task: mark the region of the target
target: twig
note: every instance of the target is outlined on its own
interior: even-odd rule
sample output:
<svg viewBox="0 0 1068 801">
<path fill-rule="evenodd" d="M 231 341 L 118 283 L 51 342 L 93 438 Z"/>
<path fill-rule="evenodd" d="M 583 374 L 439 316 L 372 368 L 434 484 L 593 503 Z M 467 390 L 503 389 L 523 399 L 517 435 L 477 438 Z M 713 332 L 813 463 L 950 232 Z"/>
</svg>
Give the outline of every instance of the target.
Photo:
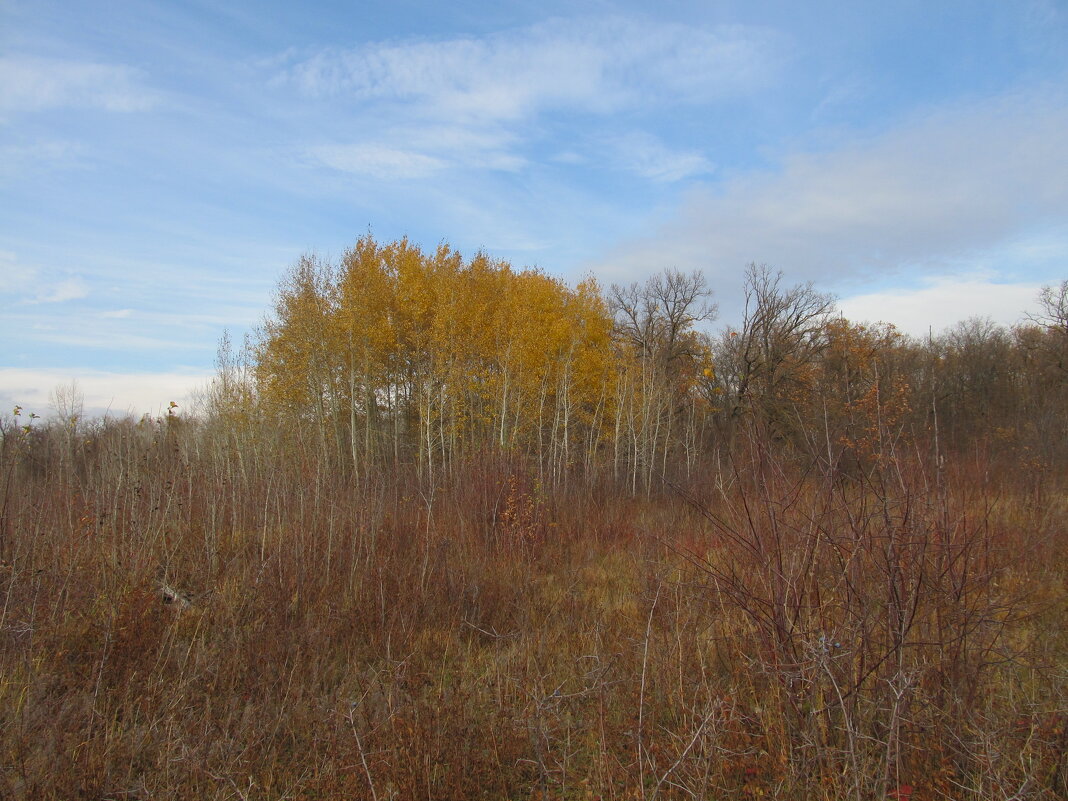
<svg viewBox="0 0 1068 801">
<path fill-rule="evenodd" d="M 361 763 L 367 779 L 372 797 L 372 801 L 378 801 L 376 790 L 371 772 L 366 758 L 365 753 L 353 716 L 353 711 L 351 708 L 348 715 L 349 723 L 354 735 Z"/>
<path fill-rule="evenodd" d="M 659 598 L 662 587 L 662 581 L 658 581 L 656 593 L 648 615 L 644 640 L 638 716 L 637 737 L 637 754 L 639 769 L 639 781 L 643 798 L 645 797 L 643 740 L 644 708 L 644 699 L 646 686 L 648 653 L 653 617 Z"/>
</svg>

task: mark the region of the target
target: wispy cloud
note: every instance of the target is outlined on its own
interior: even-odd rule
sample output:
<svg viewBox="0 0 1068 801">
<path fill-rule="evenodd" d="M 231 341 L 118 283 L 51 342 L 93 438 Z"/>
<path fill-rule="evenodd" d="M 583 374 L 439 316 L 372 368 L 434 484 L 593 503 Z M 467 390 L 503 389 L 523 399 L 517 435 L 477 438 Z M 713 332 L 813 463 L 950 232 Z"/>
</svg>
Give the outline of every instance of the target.
<svg viewBox="0 0 1068 801">
<path fill-rule="evenodd" d="M 509 151 L 516 137 L 497 126 L 492 129 L 476 129 L 453 125 L 431 125 L 426 127 L 400 127 L 389 131 L 378 139 L 352 143 L 321 144 L 309 148 L 307 154 L 313 161 L 340 171 L 381 179 L 406 179 L 423 178 L 449 168 L 504 171 L 509 172 L 520 169 L 525 163 L 524 158 Z"/>
<path fill-rule="evenodd" d="M 88 296 L 90 292 L 89 286 L 85 280 L 77 275 L 39 288 L 34 298 L 25 303 L 32 304 L 61 303 L 84 298 Z"/>
<path fill-rule="evenodd" d="M 661 182 L 672 182 L 710 173 L 714 171 L 714 165 L 701 153 L 695 150 L 669 148 L 658 139 L 647 133 L 637 132 L 611 140 L 611 145 L 616 156 L 615 161 L 622 168 L 654 181 Z"/>
<path fill-rule="evenodd" d="M 19 264 L 16 252 L 5 250 L 0 250 L 0 291 L 13 294 L 21 289 L 27 281 L 32 280 L 35 271 L 30 268 L 24 268 Z"/>
<path fill-rule="evenodd" d="M 347 99 L 353 102 L 396 101 L 418 104 L 432 114 L 449 114 L 453 119 L 516 120 L 545 109 L 564 109 L 601 113 L 652 100 L 697 103 L 750 90 L 768 79 L 779 63 L 780 37 L 766 30 L 737 26 L 706 28 L 623 18 L 591 20 L 559 19 L 486 37 L 372 43 L 358 48 L 322 50 L 289 66 L 276 78 L 311 96 Z"/>
<path fill-rule="evenodd" d="M 314 161 L 331 168 L 376 178 L 420 178 L 450 168 L 512 172 L 526 168 L 533 159 L 527 149 L 559 120 L 569 127 L 587 119 L 600 124 L 614 112 L 703 104 L 745 95 L 769 83 L 783 62 L 783 37 L 764 29 L 736 26 L 702 27 L 647 20 L 612 18 L 555 20 L 481 37 L 372 43 L 350 49 L 325 49 L 301 58 L 290 53 L 290 63 L 275 73 L 273 84 L 294 88 L 306 97 L 330 102 L 333 112 L 359 114 L 361 135 L 357 140 L 321 142 L 304 150 Z M 656 181 L 672 181 L 709 171 L 710 166 L 701 154 L 689 151 L 673 152 L 650 136 L 637 135 L 613 140 L 620 157 L 611 165 Z"/>
<path fill-rule="evenodd" d="M 20 310 L 4 315 L 4 329 L 18 332 L 26 347 L 36 347 L 44 343 L 63 345 L 69 352 L 94 350 L 99 353 L 147 353 L 155 351 L 195 353 L 215 350 L 214 338 L 227 326 L 240 326 L 245 320 L 231 307 L 209 304 L 202 312 L 174 311 L 94 308 L 87 301 L 59 314 L 54 310 L 30 301 L 18 305 Z M 94 298 L 109 294 L 102 291 L 94 294 Z"/>
<path fill-rule="evenodd" d="M 78 143 L 56 139 L 51 140 L 41 140 L 25 144 L 0 145 L 0 175 L 15 173 L 20 170 L 30 169 L 37 170 L 44 166 L 64 166 L 76 164 L 83 149 Z"/>
<path fill-rule="evenodd" d="M 90 331 L 78 330 L 71 326 L 38 328 L 32 338 L 35 343 L 49 343 L 63 346 L 69 350 L 76 349 L 87 351 L 132 353 L 165 352 L 186 354 L 200 352 L 213 352 L 217 345 L 209 340 L 196 337 L 190 326 L 184 327 L 181 332 L 182 336 L 171 336 L 168 331 L 151 328 L 149 334 L 131 332 L 123 329 Z"/>
<path fill-rule="evenodd" d="M 136 70 L 124 65 L 23 56 L 0 57 L 0 112 L 31 112 L 60 107 L 91 107 L 117 112 L 130 112 L 146 110 L 157 103 L 157 95 L 143 85 L 142 75 Z"/>
<path fill-rule="evenodd" d="M 367 144 L 323 145 L 310 148 L 309 155 L 324 165 L 343 172 L 358 173 L 381 179 L 399 178 L 404 179 L 424 177 L 445 167 L 447 163 L 441 159 L 414 151 L 372 143 Z"/>
</svg>

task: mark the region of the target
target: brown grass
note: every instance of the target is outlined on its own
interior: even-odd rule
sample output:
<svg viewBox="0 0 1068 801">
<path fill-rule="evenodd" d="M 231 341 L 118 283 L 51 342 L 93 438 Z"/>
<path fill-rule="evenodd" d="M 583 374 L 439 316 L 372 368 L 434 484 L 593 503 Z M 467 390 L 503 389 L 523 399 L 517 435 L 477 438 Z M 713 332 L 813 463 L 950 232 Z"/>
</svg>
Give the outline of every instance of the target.
<svg viewBox="0 0 1068 801">
<path fill-rule="evenodd" d="M 798 467 L 754 435 L 741 441 L 726 470 L 650 497 L 633 498 L 581 477 L 551 494 L 517 461 L 487 453 L 471 459 L 434 487 L 410 472 L 353 481 L 327 460 L 287 439 L 165 419 L 153 424 L 102 423 L 72 439 L 49 429 L 4 437 L 0 589 L 0 796 L 13 798 L 568 799 L 1055 799 L 1068 794 L 1065 488 L 1049 474 L 1024 486 L 1010 467 L 954 459 L 936 468 L 917 457 L 887 459 L 854 474 Z"/>
</svg>

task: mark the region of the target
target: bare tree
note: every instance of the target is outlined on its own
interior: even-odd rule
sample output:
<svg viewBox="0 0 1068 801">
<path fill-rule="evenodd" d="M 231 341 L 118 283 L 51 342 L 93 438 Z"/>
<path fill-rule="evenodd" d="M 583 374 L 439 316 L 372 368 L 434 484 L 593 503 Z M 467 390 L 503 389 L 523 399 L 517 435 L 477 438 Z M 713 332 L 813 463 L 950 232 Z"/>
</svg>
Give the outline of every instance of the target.
<svg viewBox="0 0 1068 801">
<path fill-rule="evenodd" d="M 1068 280 L 1064 280 L 1057 288 L 1049 285 L 1043 287 L 1037 299 L 1041 307 L 1041 312 L 1037 314 L 1028 314 L 1026 318 L 1052 332 L 1057 332 L 1063 336 L 1068 337 Z"/>
<path fill-rule="evenodd" d="M 703 274 L 697 271 L 687 274 L 669 268 L 661 274 L 649 278 L 644 285 L 634 283 L 626 287 L 612 285 L 609 294 L 610 309 L 616 321 L 617 336 L 630 343 L 643 358 L 654 358 L 666 366 L 682 358 L 692 357 L 698 344 L 695 328 L 699 323 L 715 319 L 718 307 L 710 301 L 712 293 Z"/>
<path fill-rule="evenodd" d="M 804 382 L 805 371 L 822 350 L 824 328 L 834 310 L 834 296 L 815 291 L 811 283 L 782 288 L 782 271 L 772 272 L 768 266 L 751 263 L 746 270 L 744 318 L 741 331 L 725 331 L 719 346 L 717 362 L 724 390 L 732 399 L 731 410 L 734 415 L 745 409 L 759 409 L 774 416 L 777 407 L 791 398 L 792 390 Z"/>
<path fill-rule="evenodd" d="M 1041 309 L 1040 313 L 1026 315 L 1032 326 L 1019 326 L 1013 331 L 1027 357 L 1026 362 L 1027 368 L 1032 374 L 1028 380 L 1040 379 L 1040 383 L 1050 382 L 1046 388 L 1063 386 L 1068 376 L 1068 279 L 1056 287 L 1046 285 L 1041 291 L 1037 299 Z"/>
<path fill-rule="evenodd" d="M 609 294 L 609 306 L 615 321 L 615 335 L 624 363 L 629 364 L 632 377 L 619 383 L 625 397 L 619 398 L 616 427 L 617 466 L 622 447 L 630 453 L 630 474 L 632 487 L 636 487 L 639 475 L 648 489 L 655 473 L 666 472 L 670 453 L 682 434 L 688 454 L 692 452 L 693 427 L 681 427 L 697 365 L 708 358 L 707 344 L 697 326 L 702 322 L 714 319 L 716 312 L 706 280 L 700 272 L 685 273 L 670 269 L 640 284 L 634 283 L 627 287 L 612 285 Z"/>
</svg>

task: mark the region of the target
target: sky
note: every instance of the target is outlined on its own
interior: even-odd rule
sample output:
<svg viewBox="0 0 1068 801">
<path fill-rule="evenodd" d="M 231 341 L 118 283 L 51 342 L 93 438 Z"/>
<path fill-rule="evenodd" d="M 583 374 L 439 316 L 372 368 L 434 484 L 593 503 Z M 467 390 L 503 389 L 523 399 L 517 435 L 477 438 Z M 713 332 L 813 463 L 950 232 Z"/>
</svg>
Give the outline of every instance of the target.
<svg viewBox="0 0 1068 801">
<path fill-rule="evenodd" d="M 445 241 L 469 257 L 479 250 L 574 282 L 592 273 L 603 285 L 635 282 L 668 268 L 703 271 L 720 307 L 720 326 L 739 320 L 744 266 L 755 261 L 838 297 L 841 312 L 853 321 L 888 321 L 919 337 L 980 315 L 1009 326 L 1034 310 L 1039 288 L 1068 279 L 1068 0 L 912 0 L 869 2 L 582 2 L 481 0 L 306 3 L 0 0 L 0 336 L 0 414 L 17 403 L 46 415 L 54 390 L 76 383 L 88 414 L 158 414 L 173 399 L 183 407 L 210 378 L 223 332 L 239 342 L 266 318 L 279 280 L 304 253 L 336 258 L 368 231 L 382 242 L 405 237 L 429 249 Z"/>
</svg>

